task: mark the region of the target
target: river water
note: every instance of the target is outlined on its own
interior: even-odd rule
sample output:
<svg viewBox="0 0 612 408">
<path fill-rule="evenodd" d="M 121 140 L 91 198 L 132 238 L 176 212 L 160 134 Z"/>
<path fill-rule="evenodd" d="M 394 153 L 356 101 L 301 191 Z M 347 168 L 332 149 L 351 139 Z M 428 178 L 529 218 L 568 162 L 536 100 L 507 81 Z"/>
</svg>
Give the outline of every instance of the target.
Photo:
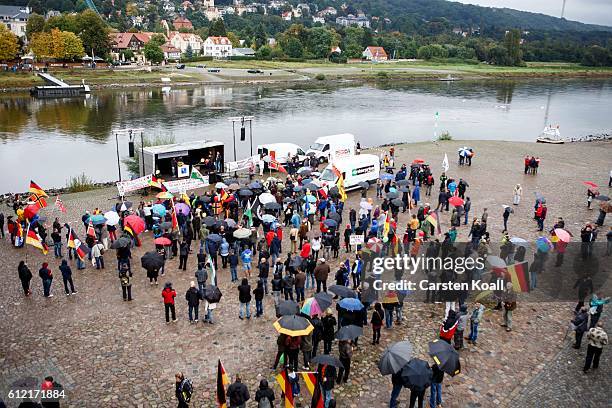
<svg viewBox="0 0 612 408">
<path fill-rule="evenodd" d="M 68 178 L 83 172 L 96 181 L 117 180 L 116 144 L 113 129 L 145 127 L 147 136 L 172 135 L 176 141 L 210 139 L 224 142 L 227 160 L 233 159 L 232 126 L 227 117 L 239 115 L 254 115 L 253 132 L 254 144 L 285 141 L 307 146 L 320 136 L 348 132 L 353 133 L 363 146 L 432 140 L 435 135 L 447 130 L 454 139 L 489 139 L 533 142 L 543 128 L 547 117 L 550 124 L 558 124 L 563 137 L 576 137 L 611 131 L 612 80 L 534 80 L 516 81 L 401 82 L 378 85 L 304 85 L 206 86 L 166 91 L 160 89 L 112 90 L 97 91 L 87 98 L 38 100 L 25 95 L 0 95 L 0 192 L 25 191 L 31 178 L 46 188 L 64 186 Z M 248 136 L 246 142 L 237 141 L 238 159 L 249 155 Z M 120 157 L 128 156 L 128 137 L 120 137 L 119 142 Z"/>
</svg>

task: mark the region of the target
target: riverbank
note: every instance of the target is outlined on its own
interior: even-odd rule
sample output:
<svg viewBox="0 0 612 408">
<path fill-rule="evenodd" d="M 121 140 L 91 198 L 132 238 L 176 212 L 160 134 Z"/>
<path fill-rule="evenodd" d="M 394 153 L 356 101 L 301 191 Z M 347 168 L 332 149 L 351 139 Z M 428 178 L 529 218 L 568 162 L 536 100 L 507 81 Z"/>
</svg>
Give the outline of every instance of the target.
<svg viewBox="0 0 612 408">
<path fill-rule="evenodd" d="M 612 67 L 586 67 L 578 64 L 560 63 L 530 63 L 525 67 L 502 67 L 485 64 L 447 63 L 438 63 L 422 61 L 406 62 L 344 64 L 340 65 L 321 61 L 292 62 L 251 60 L 253 61 L 217 61 L 197 63 L 189 63 L 185 69 L 178 69 L 174 66 L 156 67 L 101 69 L 94 70 L 84 69 L 53 69 L 49 71 L 69 83 L 75 83 L 84 81 L 95 89 L 111 88 L 171 86 L 175 87 L 219 84 L 274 83 L 307 81 L 332 82 L 351 80 L 364 82 L 394 80 L 429 80 L 433 81 L 446 80 L 450 77 L 454 80 L 495 79 L 564 78 L 605 78 L 612 77 Z M 33 73 L 5 73 L 0 74 L 0 92 L 21 92 L 34 86 L 43 84 L 43 80 Z M 248 73 L 254 69 L 263 71 L 258 73 Z M 219 72 L 209 72 L 211 68 L 219 69 Z M 161 80 L 169 77 L 170 82 Z"/>
</svg>

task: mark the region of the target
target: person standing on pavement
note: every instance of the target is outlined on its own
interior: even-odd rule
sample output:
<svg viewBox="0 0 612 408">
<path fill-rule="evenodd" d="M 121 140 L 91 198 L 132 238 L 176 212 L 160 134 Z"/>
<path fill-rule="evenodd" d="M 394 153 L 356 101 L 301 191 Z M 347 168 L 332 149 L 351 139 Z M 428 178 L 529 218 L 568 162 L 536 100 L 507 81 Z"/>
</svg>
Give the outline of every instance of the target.
<svg viewBox="0 0 612 408">
<path fill-rule="evenodd" d="M 599 320 L 601 315 L 603 311 L 603 305 L 610 303 L 610 298 L 603 298 L 600 293 L 593 293 L 589 304 L 590 308 L 591 319 L 590 323 L 589 328 L 595 327 L 595 326 Z"/>
<path fill-rule="evenodd" d="M 514 291 L 512 282 L 506 282 L 506 289 L 503 295 L 504 319 L 504 323 L 500 326 L 505 327 L 507 332 L 509 332 L 512 330 L 512 322 L 513 312 L 516 308 L 517 304 L 516 300 L 517 300 L 516 294 Z"/>
<path fill-rule="evenodd" d="M 392 389 L 390 401 L 389 406 L 391 408 L 398 408 L 398 398 L 401 392 L 404 387 L 404 382 L 401 376 L 401 370 L 396 373 L 392 374 L 391 378 L 392 382 Z"/>
<path fill-rule="evenodd" d="M 261 280 L 257 282 L 257 286 L 253 291 L 254 298 L 255 296 L 256 313 L 255 317 L 258 318 L 263 315 L 264 311 L 263 303 L 264 295 L 265 295 L 264 288 L 262 280 Z"/>
<path fill-rule="evenodd" d="M 258 276 L 259 280 L 262 284 L 262 286 L 266 295 L 268 294 L 268 281 L 270 268 L 270 264 L 267 259 L 268 258 L 262 257 L 259 262 L 257 266 L 259 271 Z"/>
<path fill-rule="evenodd" d="M 190 324 L 195 323 L 197 324 L 199 319 L 199 305 L 202 293 L 196 286 L 195 282 L 191 280 L 190 287 L 186 293 L 185 298 L 188 304 L 188 315 Z"/>
<path fill-rule="evenodd" d="M 97 243 L 93 245 L 91 249 L 93 258 L 94 258 L 96 266 L 96 269 L 104 269 L 104 257 L 103 259 L 104 246 L 101 242 L 97 242 Z"/>
<path fill-rule="evenodd" d="M 191 381 L 185 378 L 183 372 L 179 372 L 175 374 L 175 395 L 178 401 L 178 408 L 188 408 L 192 393 L 193 389 L 191 383 Z"/>
<path fill-rule="evenodd" d="M 175 299 L 176 295 L 176 291 L 172 287 L 172 282 L 167 282 L 164 287 L 161 294 L 164 302 L 165 313 L 166 323 L 170 323 L 170 311 L 172 315 L 172 323 L 177 321 L 176 317 L 174 297 Z"/>
<path fill-rule="evenodd" d="M 179 269 L 186 270 L 187 263 L 189 251 L 189 248 L 187 243 L 184 239 L 180 244 L 179 251 Z"/>
<path fill-rule="evenodd" d="M 230 268 L 231 278 L 231 282 L 233 283 L 237 281 L 238 279 L 237 273 L 237 269 L 239 261 L 238 255 L 237 255 L 235 250 L 233 248 L 230 252 L 228 259 Z"/>
<path fill-rule="evenodd" d="M 251 287 L 248 282 L 248 278 L 243 278 L 240 285 L 238 287 L 240 307 L 239 312 L 239 317 L 242 321 L 245 317 L 249 320 L 251 316 L 250 311 L 250 302 L 252 298 L 251 295 Z"/>
<path fill-rule="evenodd" d="M 5 237 L 4 227 L 5 221 L 5 217 L 3 212 L 0 212 L 0 235 L 2 238 L 3 240 Z"/>
<path fill-rule="evenodd" d="M 70 267 L 65 259 L 63 259 L 59 268 L 62 274 L 65 292 L 66 296 L 77 294 L 77 292 L 74 287 L 72 276 L 72 271 Z M 68 283 L 70 286 L 70 292 L 68 289 Z"/>
<path fill-rule="evenodd" d="M 317 290 L 316 291 L 317 293 L 321 292 L 321 288 L 322 286 L 323 292 L 327 292 L 327 280 L 330 272 L 330 268 L 325 259 L 321 257 L 319 265 L 316 266 L 314 270 L 314 274 L 316 281 Z"/>
<path fill-rule="evenodd" d="M 195 275 L 197 282 L 198 286 L 198 290 L 203 293 L 204 290 L 206 285 L 206 282 L 208 278 L 208 274 L 204 264 L 200 263 L 199 262 L 197 272 L 196 270 Z"/>
<path fill-rule="evenodd" d="M 275 395 L 273 389 L 270 388 L 266 379 L 261 379 L 260 382 L 259 388 L 256 393 L 255 397 L 255 401 L 258 403 L 258 407 L 273 407 L 274 405 L 273 401 L 275 400 Z"/>
<path fill-rule="evenodd" d="M 513 205 L 519 205 L 521 199 L 522 193 L 522 188 L 520 184 L 516 184 L 513 191 Z"/>
<path fill-rule="evenodd" d="M 430 392 L 430 408 L 435 408 L 442 405 L 442 384 L 444 376 L 444 372 L 439 368 L 437 364 L 432 365 L 432 373 L 433 373 Z"/>
<path fill-rule="evenodd" d="M 474 345 L 477 345 L 478 331 L 479 324 L 483 317 L 485 308 L 481 303 L 477 302 L 474 304 L 475 308 L 472 312 L 470 318 L 470 332 L 467 338 L 468 342 Z"/>
<path fill-rule="evenodd" d="M 582 307 L 575 317 L 572 321 L 574 327 L 575 333 L 575 343 L 573 346 L 574 349 L 580 349 L 582 340 L 584 334 L 587 330 L 588 326 L 588 310 L 586 307 Z"/>
<path fill-rule="evenodd" d="M 601 321 L 596 326 L 590 329 L 587 334 L 587 338 L 588 342 L 587 351 L 583 372 L 587 373 L 593 363 L 593 369 L 597 369 L 599 365 L 599 362 L 604 346 L 608 344 L 608 335 L 604 330 Z"/>
<path fill-rule="evenodd" d="M 246 408 L 246 402 L 250 399 L 250 395 L 247 387 L 241 382 L 241 378 L 239 374 L 235 374 L 235 382 L 230 385 L 227 390 L 227 396 L 229 400 L 229 408 Z"/>
<path fill-rule="evenodd" d="M 372 327 L 373 333 L 372 345 L 378 344 L 380 343 L 381 329 L 384 319 L 385 314 L 381 304 L 382 303 L 376 302 L 374 308 L 371 320 Z"/>
<path fill-rule="evenodd" d="M 337 322 L 336 318 L 333 315 L 331 308 L 328 308 L 325 313 L 326 313 L 322 320 L 323 330 L 322 336 L 323 342 L 324 354 L 331 354 L 332 344 L 334 339 Z"/>
<path fill-rule="evenodd" d="M 338 371 L 338 376 L 337 380 L 338 384 L 343 383 L 341 382 L 347 383 L 349 377 L 350 371 L 351 359 L 353 354 L 353 350 L 352 341 L 346 340 L 340 340 L 338 344 L 339 352 L 339 359 L 343 365 L 343 367 L 340 367 Z"/>
<path fill-rule="evenodd" d="M 122 289 L 123 301 L 132 301 L 131 284 L 131 278 L 132 274 L 129 268 L 129 265 L 125 263 L 121 263 L 119 267 L 119 271 L 118 273 Z"/>
<path fill-rule="evenodd" d="M 52 242 L 53 240 L 54 253 L 54 257 L 57 258 L 62 258 L 62 255 L 61 250 L 62 246 L 61 235 L 59 231 L 54 229 L 54 230 L 51 234 Z"/>
<path fill-rule="evenodd" d="M 27 265 L 24 260 L 19 262 L 18 269 L 18 275 L 21 282 L 22 287 L 25 296 L 29 296 L 32 293 L 30 289 L 30 282 L 33 276 Z"/>
<path fill-rule="evenodd" d="M 44 262 L 39 270 L 39 275 L 42 281 L 44 297 L 49 298 L 54 296 L 50 293 L 53 277 L 52 271 L 48 268 L 48 263 Z"/>
<path fill-rule="evenodd" d="M 296 300 L 299 304 L 299 302 L 303 302 L 305 299 L 305 291 L 306 275 L 303 270 L 300 269 L 295 276 L 294 280 L 295 282 Z"/>
</svg>

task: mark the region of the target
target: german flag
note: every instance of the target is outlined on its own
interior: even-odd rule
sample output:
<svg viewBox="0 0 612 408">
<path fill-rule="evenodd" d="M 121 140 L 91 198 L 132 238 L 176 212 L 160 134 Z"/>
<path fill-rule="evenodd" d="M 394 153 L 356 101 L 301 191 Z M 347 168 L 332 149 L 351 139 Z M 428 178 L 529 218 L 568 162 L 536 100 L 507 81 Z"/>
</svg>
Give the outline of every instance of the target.
<svg viewBox="0 0 612 408">
<path fill-rule="evenodd" d="M 283 394 L 284 394 L 285 408 L 294 408 L 294 398 L 293 393 L 292 386 L 288 378 L 288 372 L 286 368 L 275 377 L 280 386 Z"/>
<path fill-rule="evenodd" d="M 89 253 L 89 249 L 77 236 L 68 224 L 65 225 L 69 228 L 68 241 L 67 246 L 74 249 L 78 257 L 82 260 L 84 260 L 85 256 Z"/>
<path fill-rule="evenodd" d="M 220 408 L 226 408 L 227 404 L 226 390 L 226 386 L 230 383 L 228 376 L 219 358 L 218 362 L 217 377 L 217 403 Z"/>
<path fill-rule="evenodd" d="M 43 254 L 47 254 L 48 253 L 48 249 L 47 245 L 43 242 L 42 241 L 41 237 L 36 233 L 37 232 L 29 227 L 28 226 L 27 235 L 26 233 L 25 243 L 33 246 L 41 250 Z"/>
<path fill-rule="evenodd" d="M 526 292 L 530 291 L 530 284 L 529 276 L 528 263 L 527 261 L 516 264 L 508 265 L 506 269 L 506 275 L 509 281 L 512 282 L 513 288 L 515 291 Z"/>
<path fill-rule="evenodd" d="M 311 405 L 312 408 L 324 408 L 324 401 L 319 382 L 318 383 L 316 373 L 312 372 L 302 372 L 302 376 L 308 390 L 312 396 L 312 400 Z"/>
<path fill-rule="evenodd" d="M 435 229 L 436 230 L 436 234 L 439 235 L 441 234 L 441 227 L 439 221 L 439 217 L 438 210 L 429 213 L 425 220 L 426 221 L 430 223 Z"/>
<path fill-rule="evenodd" d="M 32 180 L 30 181 L 29 192 L 37 195 L 38 196 L 44 197 L 48 197 L 47 193 L 39 186 L 33 181 Z"/>
<path fill-rule="evenodd" d="M 311 372 L 303 372 L 301 373 L 307 388 L 311 395 L 313 395 L 317 381 L 315 373 Z"/>
</svg>

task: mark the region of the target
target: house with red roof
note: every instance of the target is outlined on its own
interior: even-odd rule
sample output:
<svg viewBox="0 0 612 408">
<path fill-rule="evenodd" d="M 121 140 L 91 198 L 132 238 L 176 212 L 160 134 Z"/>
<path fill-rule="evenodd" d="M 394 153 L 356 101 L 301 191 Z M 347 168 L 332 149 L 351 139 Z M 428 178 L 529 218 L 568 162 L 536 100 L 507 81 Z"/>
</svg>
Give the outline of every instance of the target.
<svg viewBox="0 0 612 408">
<path fill-rule="evenodd" d="M 183 29 L 192 30 L 193 28 L 191 21 L 184 17 L 180 16 L 173 21 L 173 23 L 175 30 L 179 30 Z"/>
<path fill-rule="evenodd" d="M 372 61 L 388 61 L 388 56 L 383 47 L 375 46 L 368 46 L 362 53 L 363 58 Z"/>
</svg>

